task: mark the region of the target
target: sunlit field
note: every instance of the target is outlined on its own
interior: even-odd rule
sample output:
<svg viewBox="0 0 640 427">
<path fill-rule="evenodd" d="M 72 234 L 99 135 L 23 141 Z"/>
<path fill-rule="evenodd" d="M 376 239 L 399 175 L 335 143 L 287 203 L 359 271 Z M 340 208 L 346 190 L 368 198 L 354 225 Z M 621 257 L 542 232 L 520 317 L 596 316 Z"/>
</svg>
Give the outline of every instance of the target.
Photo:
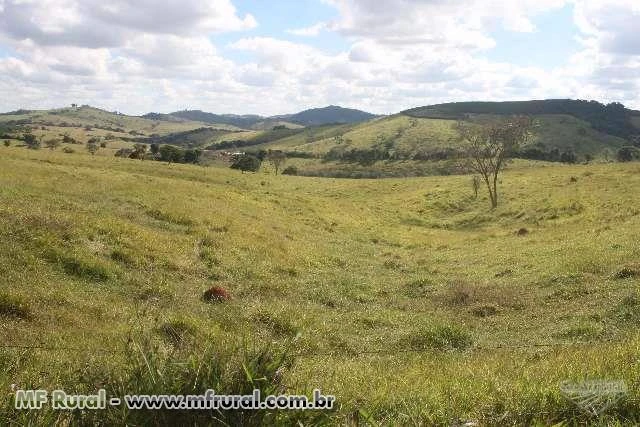
<svg viewBox="0 0 640 427">
<path fill-rule="evenodd" d="M 381 180 L 345 180 L 273 175 L 268 169 L 254 174 L 214 167 L 162 163 L 76 153 L 0 146 L 0 382 L 5 393 L 0 419 L 10 423 L 136 423 L 140 415 L 120 409 L 103 412 L 15 411 L 9 386 L 95 392 L 102 385 L 111 393 L 194 391 L 202 386 L 204 365 L 223 393 L 258 384 L 266 389 L 310 395 L 314 387 L 336 396 L 337 407 L 331 411 L 215 415 L 226 423 L 381 424 L 455 424 L 504 425 L 596 422 L 603 424 L 640 422 L 639 384 L 640 257 L 640 165 L 634 162 L 573 165 L 515 163 L 501 176 L 499 208 L 491 210 L 483 188 L 475 198 L 469 175 Z M 587 379 L 625 380 L 630 393 L 596 420 L 560 395 L 560 382 Z M 202 293 L 214 286 L 227 291 L 231 298 L 207 302 Z M 159 412 L 152 415 L 159 424 L 179 415 Z M 180 414 L 182 422 L 195 423 L 202 414 Z"/>
</svg>

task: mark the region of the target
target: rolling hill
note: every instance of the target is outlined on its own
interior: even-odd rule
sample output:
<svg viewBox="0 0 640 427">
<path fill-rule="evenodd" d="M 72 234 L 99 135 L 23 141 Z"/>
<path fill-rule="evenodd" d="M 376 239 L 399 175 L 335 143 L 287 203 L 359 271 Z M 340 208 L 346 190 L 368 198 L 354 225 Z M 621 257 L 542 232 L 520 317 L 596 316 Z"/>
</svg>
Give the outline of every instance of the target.
<svg viewBox="0 0 640 427">
<path fill-rule="evenodd" d="M 305 126 L 317 126 L 329 124 L 340 124 L 364 122 L 377 117 L 376 115 L 359 110 L 340 107 L 338 106 L 327 106 L 329 107 L 309 109 L 295 114 L 274 117 L 279 118 L 294 123 Z"/>
<path fill-rule="evenodd" d="M 544 100 L 546 101 L 448 103 L 415 108 L 390 116 L 377 117 L 360 111 L 334 107 L 307 110 L 297 114 L 275 117 L 219 115 L 197 111 L 186 111 L 169 114 L 148 114 L 142 117 L 132 117 L 88 107 L 42 111 L 21 111 L 0 115 L 0 127 L 23 126 L 34 128 L 39 137 L 58 137 L 67 134 L 82 142 L 94 137 L 109 138 L 114 150 L 135 142 L 165 144 L 216 151 L 244 151 L 257 153 L 268 149 L 285 151 L 299 174 L 334 177 L 375 177 L 447 174 L 459 172 L 462 143 L 456 127 L 459 120 L 476 123 L 494 120 L 508 114 L 527 114 L 533 116 L 538 124 L 531 143 L 516 155 L 522 159 L 554 161 L 567 160 L 612 159 L 621 147 L 632 144 L 633 135 L 640 133 L 640 113 L 615 103 L 606 105 L 591 101 L 567 100 Z M 346 123 L 325 123 L 342 120 Z"/>
<path fill-rule="evenodd" d="M 150 113 L 142 117 L 149 118 L 172 120 L 176 118 L 213 124 L 223 123 L 245 129 L 251 129 L 268 130 L 275 126 L 297 127 L 302 126 L 315 126 L 331 124 L 363 122 L 378 117 L 373 114 L 358 110 L 334 106 L 310 109 L 293 114 L 281 115 L 268 117 L 256 115 L 215 114 L 196 110 L 186 110 L 167 114 Z"/>
</svg>

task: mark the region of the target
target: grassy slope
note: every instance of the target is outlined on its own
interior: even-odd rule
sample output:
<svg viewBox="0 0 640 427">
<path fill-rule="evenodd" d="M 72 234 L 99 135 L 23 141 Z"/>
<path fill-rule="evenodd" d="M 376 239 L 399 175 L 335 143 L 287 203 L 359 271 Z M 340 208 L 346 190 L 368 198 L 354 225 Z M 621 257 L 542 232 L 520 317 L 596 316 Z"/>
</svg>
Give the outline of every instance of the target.
<svg viewBox="0 0 640 427">
<path fill-rule="evenodd" d="M 337 416 L 343 421 L 356 409 L 363 409 L 376 420 L 412 423 L 448 423 L 458 418 L 497 423 L 531 421 L 532 413 L 549 412 L 548 421 L 571 413 L 571 405 L 560 398 L 557 385 L 563 379 L 616 378 L 627 380 L 633 398 L 618 410 L 638 411 L 638 300 L 626 298 L 637 293 L 637 278 L 616 278 L 615 273 L 628 265 L 631 277 L 639 271 L 640 196 L 634 190 L 640 183 L 640 171 L 636 163 L 513 169 L 504 174 L 501 207 L 489 213 L 486 198 L 472 199 L 468 176 L 371 181 L 330 180 L 240 173 L 221 169 L 0 147 L 0 295 L 20 298 L 30 306 L 30 320 L 0 317 L 2 343 L 86 348 L 86 352 L 33 350 L 19 377 L 0 375 L 1 387 L 31 378 L 37 386 L 52 386 L 69 373 L 72 359 L 114 374 L 124 368 L 122 355 L 100 353 L 124 342 L 132 331 L 144 329 L 152 332 L 163 349 L 173 346 L 156 328 L 177 319 L 191 326 L 194 352 L 204 345 L 222 346 L 243 340 L 254 343 L 286 340 L 302 332 L 295 350 L 310 355 L 300 358 L 286 381 L 293 389 L 307 391 L 316 386 L 336 395 L 342 407 Z M 460 329 L 474 341 L 467 351 L 404 352 L 430 340 L 430 329 L 445 325 Z M 200 301 L 202 291 L 215 283 L 229 289 L 235 298 L 227 304 L 211 305 Z M 1 349 L 2 361 L 17 357 L 19 350 Z M 530 234 L 519 238 L 514 232 L 524 227 Z M 525 347 L 539 343 L 558 344 L 551 347 Z M 389 354 L 357 354 L 381 350 Z"/>
<path fill-rule="evenodd" d="M 401 114 L 349 127 L 329 127 L 321 130 L 326 136 L 319 132 L 319 137 L 311 138 L 304 134 L 268 144 L 268 148 L 279 148 L 297 151 L 307 151 L 319 153 L 326 152 L 337 145 L 334 136 L 341 134 L 346 148 L 367 148 L 390 141 L 395 149 L 412 152 L 422 149 L 431 150 L 457 146 L 459 136 L 455 128 L 456 120 L 413 118 Z M 549 148 L 557 148 L 561 150 L 573 149 L 579 156 L 587 153 L 598 155 L 604 148 L 617 149 L 625 143 L 622 139 L 602 134 L 592 129 L 588 123 L 570 116 L 558 115 L 536 116 L 539 122 L 534 143 L 539 142 L 544 143 Z M 487 119 L 479 116 L 477 120 Z"/>
<path fill-rule="evenodd" d="M 55 126 L 64 123 L 77 126 L 68 126 L 68 128 L 99 127 L 121 128 L 127 133 L 133 130 L 146 135 L 155 134 L 162 135 L 191 130 L 207 126 L 232 130 L 238 129 L 228 125 L 214 125 L 190 121 L 175 122 L 173 121 L 151 120 L 133 116 L 119 115 L 99 109 L 90 107 L 81 107 L 76 109 L 70 108 L 51 110 L 33 111 L 25 114 L 13 115 L 0 115 L 0 124 L 10 121 L 28 120 L 37 125 L 50 125 Z"/>
</svg>

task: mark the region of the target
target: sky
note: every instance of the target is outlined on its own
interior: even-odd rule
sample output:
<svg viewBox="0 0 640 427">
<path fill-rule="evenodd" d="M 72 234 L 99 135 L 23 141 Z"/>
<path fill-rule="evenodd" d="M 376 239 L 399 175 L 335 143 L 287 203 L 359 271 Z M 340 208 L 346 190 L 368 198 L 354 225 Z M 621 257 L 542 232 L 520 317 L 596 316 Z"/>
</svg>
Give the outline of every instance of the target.
<svg viewBox="0 0 640 427">
<path fill-rule="evenodd" d="M 55 108 L 78 103 L 131 114 L 197 109 L 217 113 L 276 115 L 329 105 L 357 108 L 379 114 L 390 114 L 409 108 L 443 102 L 484 100 L 489 101 L 558 98 L 593 99 L 603 102 L 618 101 L 640 110 L 640 39 L 635 28 L 640 20 L 640 0 L 181 0 L 0 0 L 0 111 Z"/>
</svg>

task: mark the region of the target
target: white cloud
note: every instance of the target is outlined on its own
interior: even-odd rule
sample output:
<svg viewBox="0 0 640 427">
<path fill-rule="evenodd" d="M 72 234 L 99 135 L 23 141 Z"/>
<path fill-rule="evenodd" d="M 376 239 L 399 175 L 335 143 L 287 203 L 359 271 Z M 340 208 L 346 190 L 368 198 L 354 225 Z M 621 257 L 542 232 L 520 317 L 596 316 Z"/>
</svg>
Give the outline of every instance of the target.
<svg viewBox="0 0 640 427">
<path fill-rule="evenodd" d="M 307 37 L 316 36 L 320 34 L 320 32 L 326 29 L 327 25 L 323 22 L 319 22 L 311 26 L 303 28 L 286 30 L 286 32 L 294 35 Z"/>
<path fill-rule="evenodd" d="M 594 98 L 606 101 L 620 100 L 633 107 L 640 107 L 640 39 L 636 37 L 635 24 L 640 16 L 637 0 L 378 0 L 323 0 L 336 7 L 337 19 L 286 32 L 298 36 L 320 36 L 331 31 L 343 37 L 347 44 L 339 53 L 330 53 L 309 44 L 242 33 L 258 24 L 250 14 L 240 16 L 230 0 L 168 0 L 161 3 L 150 0 L 116 0 L 108 3 L 91 0 L 0 0 L 0 45 L 10 52 L 0 59 L 0 110 L 59 106 L 73 102 L 87 103 L 132 113 L 198 108 L 216 112 L 279 114 L 313 106 L 340 104 L 380 113 L 390 113 L 429 103 L 469 100 L 499 100 L 556 97 Z M 574 4 L 576 25 L 580 33 L 581 50 L 567 59 L 566 65 L 550 70 L 487 60 L 484 52 L 498 42 L 490 36 L 498 28 L 519 32 L 536 32 L 535 16 L 557 9 L 569 3 Z M 213 44 L 216 32 L 240 31 L 237 40 L 220 49 Z"/>
<path fill-rule="evenodd" d="M 63 45 L 95 48 L 120 46 L 133 36 L 142 33 L 190 36 L 208 33 L 243 30 L 255 27 L 257 23 L 253 15 L 239 16 L 230 0 L 167 0 L 160 2 L 153 0 L 111 0 L 107 2 L 100 0 L 4 0 L 0 14 L 0 29 L 7 36 L 16 40 L 32 40 L 41 45 Z"/>
</svg>

